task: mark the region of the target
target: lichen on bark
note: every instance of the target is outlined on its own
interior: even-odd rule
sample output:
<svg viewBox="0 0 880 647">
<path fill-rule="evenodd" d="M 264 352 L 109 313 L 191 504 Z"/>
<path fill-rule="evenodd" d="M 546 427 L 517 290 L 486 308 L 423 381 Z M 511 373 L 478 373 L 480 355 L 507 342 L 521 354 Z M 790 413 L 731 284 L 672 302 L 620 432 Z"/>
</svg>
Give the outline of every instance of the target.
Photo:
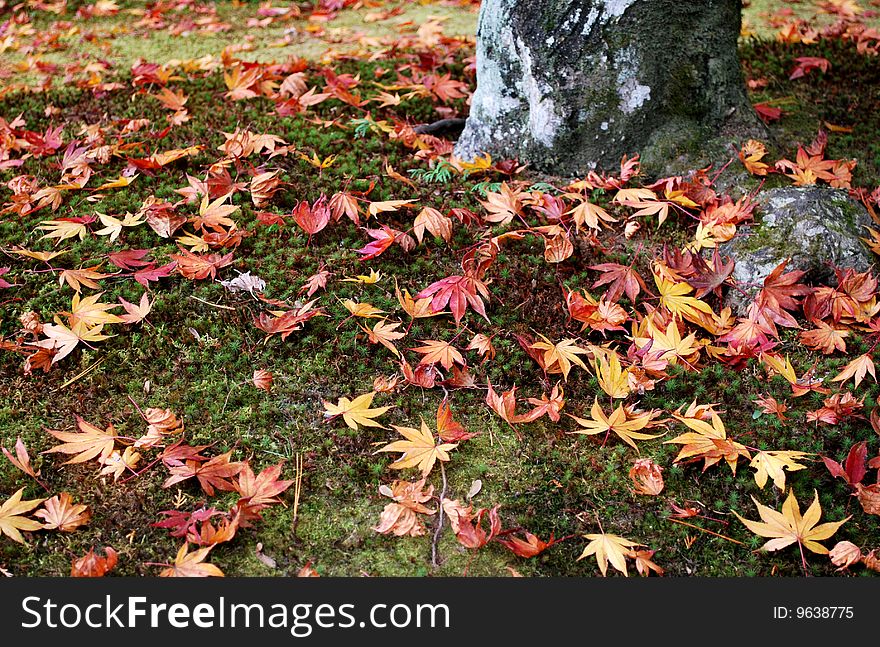
<svg viewBox="0 0 880 647">
<path fill-rule="evenodd" d="M 641 153 L 645 166 L 658 172 L 672 164 L 693 164 L 720 159 L 724 144 L 745 136 L 759 136 L 765 132 L 747 99 L 737 53 L 741 0 L 706 0 L 699 2 L 663 0 L 483 0 L 477 34 L 477 85 L 466 126 L 455 152 L 466 160 L 486 151 L 497 158 L 517 158 L 547 172 L 574 176 L 597 167 L 612 169 L 624 154 Z"/>
</svg>

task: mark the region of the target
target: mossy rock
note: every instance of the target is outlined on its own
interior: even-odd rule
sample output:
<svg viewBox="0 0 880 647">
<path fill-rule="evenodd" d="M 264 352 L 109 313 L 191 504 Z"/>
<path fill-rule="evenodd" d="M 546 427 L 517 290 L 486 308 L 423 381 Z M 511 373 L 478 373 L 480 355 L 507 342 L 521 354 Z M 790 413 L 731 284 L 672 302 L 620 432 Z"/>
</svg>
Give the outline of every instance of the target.
<svg viewBox="0 0 880 647">
<path fill-rule="evenodd" d="M 873 223 L 865 208 L 842 190 L 816 186 L 774 188 L 758 194 L 757 221 L 755 225 L 741 227 L 737 235 L 720 249 L 723 256 L 731 256 L 736 264 L 732 277 L 746 293 L 753 295 L 761 288 L 764 280 L 779 264 L 788 259 L 787 271 L 800 270 L 805 272 L 807 281 L 816 284 L 826 284 L 834 280 L 834 268 L 850 268 L 861 272 L 872 268 L 874 264 L 872 253 L 860 238 L 867 235 L 866 228 Z M 730 304 L 741 313 L 749 302 L 740 291 L 730 291 Z"/>
</svg>

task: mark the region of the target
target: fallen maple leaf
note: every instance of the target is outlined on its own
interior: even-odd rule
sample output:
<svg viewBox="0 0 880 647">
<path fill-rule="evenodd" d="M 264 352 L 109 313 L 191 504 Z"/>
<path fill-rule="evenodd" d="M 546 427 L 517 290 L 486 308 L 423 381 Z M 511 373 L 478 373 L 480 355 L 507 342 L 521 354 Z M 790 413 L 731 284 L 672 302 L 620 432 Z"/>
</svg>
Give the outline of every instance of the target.
<svg viewBox="0 0 880 647">
<path fill-rule="evenodd" d="M 53 453 L 76 454 L 73 458 L 62 464 L 73 464 L 80 463 L 97 458 L 101 462 L 107 459 L 115 447 L 116 441 L 120 439 L 111 423 L 105 431 L 76 415 L 78 432 L 64 432 L 52 430 L 46 431 L 64 443 L 41 453 Z"/>
<path fill-rule="evenodd" d="M 307 297 L 313 296 L 316 291 L 320 289 L 326 289 L 327 281 L 331 274 L 329 271 L 322 269 L 315 274 L 308 278 L 305 283 L 300 289 L 299 293 L 306 292 Z"/>
<path fill-rule="evenodd" d="M 373 344 L 380 343 L 391 351 L 396 357 L 400 358 L 400 353 L 392 341 L 403 338 L 407 333 L 395 330 L 402 324 L 398 322 L 391 323 L 384 319 L 378 322 L 370 329 L 364 326 L 360 326 L 363 331 L 368 335 L 369 342 Z"/>
<path fill-rule="evenodd" d="M 460 352 L 448 342 L 437 340 L 421 340 L 422 346 L 409 349 L 423 355 L 420 364 L 433 364 L 440 363 L 446 370 L 450 370 L 454 364 L 465 365 L 466 362 Z"/>
<path fill-rule="evenodd" d="M 437 444 L 431 431 L 422 418 L 420 429 L 392 425 L 405 439 L 390 443 L 375 452 L 402 452 L 402 456 L 389 465 L 389 469 L 402 469 L 410 467 L 418 467 L 425 478 L 431 471 L 436 461 L 446 462 L 450 460 L 448 451 L 457 448 L 457 443 L 445 443 Z"/>
<path fill-rule="evenodd" d="M 880 484 L 874 484 L 869 486 L 865 486 L 860 483 L 855 484 L 856 495 L 863 509 L 866 514 L 880 515 Z"/>
<path fill-rule="evenodd" d="M 728 438 L 725 427 L 721 419 L 716 412 L 711 412 L 711 425 L 698 418 L 673 414 L 676 419 L 683 423 L 692 430 L 663 443 L 683 445 L 674 462 L 704 459 L 703 471 L 724 459 L 735 475 L 738 460 L 740 456 L 751 459 L 751 455 L 745 446 Z"/>
<path fill-rule="evenodd" d="M 413 299 L 408 290 L 404 289 L 401 293 L 395 277 L 395 293 L 399 303 L 405 312 L 409 315 L 411 319 L 434 317 L 445 313 L 439 312 L 434 312 L 431 305 L 432 301 L 432 297 L 428 297 L 417 299 Z"/>
<path fill-rule="evenodd" d="M 448 243 L 451 241 L 453 231 L 452 226 L 453 221 L 448 217 L 444 215 L 436 209 L 431 207 L 425 207 L 416 217 L 413 224 L 413 232 L 419 242 L 422 243 L 426 231 Z"/>
<path fill-rule="evenodd" d="M 850 334 L 848 330 L 829 325 L 823 321 L 815 322 L 817 328 L 812 330 L 802 331 L 799 336 L 802 343 L 812 350 L 816 350 L 820 351 L 824 354 L 830 354 L 837 350 L 846 353 L 846 344 L 844 340 Z"/>
<path fill-rule="evenodd" d="M 91 513 L 86 505 L 80 504 L 73 504 L 69 493 L 63 492 L 60 497 L 56 495 L 45 501 L 44 508 L 36 512 L 34 516 L 44 519 L 43 529 L 51 530 L 55 529 L 65 532 L 72 532 L 77 528 L 88 523 Z"/>
<path fill-rule="evenodd" d="M 102 577 L 112 570 L 116 565 L 118 561 L 118 553 L 111 547 L 104 547 L 104 556 L 97 555 L 92 547 L 87 554 L 72 561 L 70 577 Z"/>
<path fill-rule="evenodd" d="M 594 555 L 603 576 L 607 575 L 608 562 L 617 570 L 628 576 L 626 558 L 630 553 L 630 549 L 641 545 L 619 536 L 602 532 L 597 534 L 587 534 L 583 536 L 590 541 L 576 561 L 583 559 L 589 556 Z"/>
<path fill-rule="evenodd" d="M 351 299 L 347 299 L 341 303 L 351 314 L 351 316 L 365 318 L 382 318 L 382 316 L 385 312 L 369 303 L 365 302 L 357 302 Z"/>
<path fill-rule="evenodd" d="M 636 493 L 652 496 L 658 496 L 664 487 L 664 481 L 662 475 L 663 468 L 658 465 L 652 460 L 648 458 L 637 459 L 629 471 L 629 475 L 634 485 Z"/>
<path fill-rule="evenodd" d="M 834 565 L 838 567 L 838 570 L 843 570 L 861 561 L 863 556 L 860 548 L 851 542 L 845 541 L 839 541 L 829 553 L 829 558 Z"/>
<path fill-rule="evenodd" d="M 488 337 L 481 333 L 476 333 L 472 338 L 465 350 L 476 350 L 480 356 L 484 358 L 484 361 L 494 359 L 496 351 L 491 342 L 492 337 Z"/>
<path fill-rule="evenodd" d="M 765 145 L 761 142 L 754 140 L 748 140 L 742 147 L 739 153 L 739 157 L 748 172 L 753 175 L 766 176 L 770 170 L 770 166 L 761 161 L 767 153 Z"/>
<path fill-rule="evenodd" d="M 204 561 L 213 546 L 208 546 L 189 553 L 189 543 L 184 543 L 179 550 L 175 558 L 174 562 L 160 572 L 159 577 L 224 577 L 223 572 L 216 566 Z"/>
<path fill-rule="evenodd" d="M 380 493 L 393 499 L 393 503 L 388 503 L 382 511 L 378 525 L 372 529 L 381 534 L 393 534 L 397 536 L 408 536 L 417 537 L 425 534 L 425 527 L 420 515 L 433 515 L 436 511 L 423 505 L 433 498 L 433 486 L 425 487 L 425 477 L 415 482 L 410 482 L 399 480 L 394 481 L 390 487 L 383 485 L 379 488 Z"/>
<path fill-rule="evenodd" d="M 66 269 L 61 272 L 59 276 L 59 285 L 63 285 L 66 283 L 77 293 L 81 292 L 83 285 L 92 289 L 100 289 L 100 285 L 95 281 L 113 276 L 96 271 L 101 266 L 99 264 L 88 268 L 72 269 Z"/>
<path fill-rule="evenodd" d="M 253 374 L 252 378 L 252 382 L 256 388 L 270 393 L 273 383 L 273 375 L 271 372 L 261 369 L 256 369 Z"/>
<path fill-rule="evenodd" d="M 639 432 L 648 426 L 655 415 L 652 411 L 642 412 L 630 414 L 622 405 L 617 407 L 610 416 L 606 416 L 596 397 L 591 410 L 591 419 L 589 420 L 567 414 L 583 428 L 570 433 L 589 435 L 594 435 L 613 432 L 622 440 L 638 451 L 635 440 L 645 440 L 657 438 L 664 434 L 647 434 Z"/>
<path fill-rule="evenodd" d="M 114 450 L 107 459 L 102 462 L 103 467 L 99 473 L 102 476 L 113 475 L 115 482 L 124 473 L 128 471 L 134 474 L 135 468 L 140 460 L 141 454 L 132 447 L 126 447 L 124 451 Z"/>
<path fill-rule="evenodd" d="M 560 421 L 560 412 L 565 407 L 564 390 L 559 384 L 555 384 L 549 396 L 545 392 L 540 398 L 528 398 L 527 401 L 535 407 L 530 411 L 515 417 L 514 422 L 533 422 L 546 414 L 554 423 Z"/>
<path fill-rule="evenodd" d="M 341 415 L 347 426 L 358 431 L 358 425 L 368 427 L 387 428 L 373 420 L 388 411 L 392 407 L 388 406 L 375 408 L 369 408 L 376 392 L 369 392 L 350 400 L 346 397 L 341 397 L 335 405 L 327 401 L 323 401 L 325 409 L 324 416 L 327 422 Z"/>
<path fill-rule="evenodd" d="M 236 506 L 241 512 L 241 527 L 248 527 L 248 521 L 260 518 L 260 510 L 281 502 L 278 496 L 290 487 L 295 481 L 279 479 L 283 468 L 283 462 L 263 469 L 256 477 L 248 462 L 244 462 L 244 466 L 238 475 L 237 480 L 233 482 L 235 489 L 241 497 Z"/>
<path fill-rule="evenodd" d="M 442 441 L 453 443 L 457 443 L 471 438 L 477 435 L 477 433 L 468 432 L 461 424 L 454 420 L 448 400 L 444 398 L 438 406 L 436 414 L 436 422 L 438 435 Z"/>
<path fill-rule="evenodd" d="M 368 217 L 376 217 L 380 213 L 396 211 L 403 207 L 410 207 L 417 201 L 409 199 L 410 200 L 394 200 L 371 202 L 368 207 Z"/>
<path fill-rule="evenodd" d="M 814 57 L 806 56 L 795 58 L 796 64 L 789 76 L 789 80 L 794 80 L 803 77 L 810 72 L 817 69 L 826 74 L 832 66 L 828 59 L 821 57 Z"/>
<path fill-rule="evenodd" d="M 145 320 L 146 316 L 150 313 L 153 305 L 149 300 L 147 292 L 144 292 L 137 305 L 131 303 L 119 296 L 120 303 L 126 311 L 126 313 L 118 318 L 123 322 L 131 325 Z"/>
<path fill-rule="evenodd" d="M 229 480 L 244 469 L 246 463 L 229 461 L 233 450 L 216 456 L 205 462 L 188 460 L 182 465 L 168 468 L 171 474 L 161 487 L 166 488 L 193 477 L 197 478 L 204 492 L 209 496 L 214 496 L 215 489 L 223 491 L 235 491 L 235 484 Z"/>
<path fill-rule="evenodd" d="M 875 366 L 870 354 L 864 354 L 849 362 L 839 374 L 830 380 L 834 382 L 844 382 L 853 377 L 856 389 L 868 373 L 876 380 Z"/>
<path fill-rule="evenodd" d="M 74 329 L 78 328 L 87 330 L 99 325 L 121 323 L 126 319 L 107 312 L 111 308 L 118 308 L 117 304 L 100 303 L 98 300 L 103 293 L 94 295 L 81 299 L 79 294 L 75 294 L 72 300 L 70 312 L 60 313 L 67 315 L 69 325 Z"/>
<path fill-rule="evenodd" d="M 564 540 L 561 539 L 557 540 L 552 533 L 546 542 L 541 540 L 535 535 L 525 529 L 525 539 L 511 535 L 506 538 L 498 538 L 497 541 L 505 546 L 518 556 L 525 558 L 531 558 L 543 553 L 546 549 Z"/>
<path fill-rule="evenodd" d="M 22 500 L 23 487 L 16 492 L 0 506 L 0 532 L 14 541 L 22 544 L 26 543 L 19 531 L 35 531 L 40 529 L 44 526 L 36 521 L 22 516 L 40 505 L 46 499 Z"/>
<path fill-rule="evenodd" d="M 755 454 L 751 461 L 750 466 L 756 470 L 754 476 L 756 484 L 763 489 L 767 482 L 768 477 L 772 479 L 774 484 L 780 491 L 784 492 L 786 479 L 784 470 L 791 472 L 805 469 L 805 466 L 796 461 L 809 455 L 805 452 L 795 451 L 760 451 Z"/>
<path fill-rule="evenodd" d="M 482 548 L 494 538 L 498 537 L 502 532 L 501 522 L 498 513 L 500 505 L 495 505 L 491 509 L 481 508 L 474 512 L 471 506 L 465 507 L 457 500 L 442 499 L 443 507 L 449 516 L 450 522 L 459 543 L 467 548 L 475 550 Z M 482 526 L 482 520 L 488 515 L 489 525 L 488 533 Z"/>
<path fill-rule="evenodd" d="M 543 358 L 543 363 L 547 372 L 551 372 L 556 364 L 560 369 L 566 382 L 572 365 L 575 364 L 586 370 L 586 366 L 578 355 L 590 355 L 589 351 L 577 345 L 575 339 L 565 339 L 555 344 L 543 335 L 539 334 L 542 340 L 532 344 L 531 348 L 544 351 Z"/>
<path fill-rule="evenodd" d="M 326 196 L 323 195 L 310 206 L 307 201 L 301 201 L 293 211 L 293 217 L 299 227 L 311 237 L 324 229 L 330 221 L 331 215 L 330 207 L 327 205 Z"/>
<path fill-rule="evenodd" d="M 818 492 L 814 491 L 814 500 L 802 517 L 799 505 L 792 489 L 780 512 L 761 504 L 752 497 L 761 518 L 761 522 L 745 519 L 734 511 L 734 515 L 750 530 L 757 535 L 771 539 L 761 547 L 767 551 L 776 551 L 795 543 L 800 547 L 819 554 L 828 554 L 828 549 L 818 542 L 832 536 L 850 517 L 837 522 L 829 522 L 817 526 L 821 513 Z"/>
<path fill-rule="evenodd" d="M 828 471 L 836 478 L 842 478 L 849 486 L 854 486 L 862 481 L 867 473 L 867 444 L 864 440 L 851 446 L 846 459 L 843 465 L 832 459 L 824 456 L 821 457 Z"/>
<path fill-rule="evenodd" d="M 629 369 L 623 371 L 618 355 L 615 351 L 597 347 L 592 348 L 593 356 L 592 365 L 597 377 L 600 387 L 607 394 L 613 398 L 625 398 L 630 394 L 629 379 Z"/>
<path fill-rule="evenodd" d="M 314 308 L 317 298 L 288 311 L 273 311 L 269 313 L 260 313 L 254 324 L 269 335 L 280 334 L 282 340 L 286 339 L 291 333 L 302 328 L 304 323 L 317 316 L 328 316 L 322 308 Z"/>
<path fill-rule="evenodd" d="M 479 202 L 487 210 L 488 214 L 484 219 L 488 222 L 498 224 L 507 224 L 518 214 L 522 214 L 522 209 L 521 192 L 517 191 L 511 190 L 507 183 L 503 181 L 499 192 L 487 191 L 486 196 L 487 200 Z"/>
<path fill-rule="evenodd" d="M 642 278 L 632 266 L 626 266 L 616 263 L 604 263 L 598 265 L 590 266 L 589 269 L 603 272 L 605 274 L 592 284 L 593 289 L 610 283 L 606 297 L 610 302 L 616 302 L 622 294 L 626 294 L 630 301 L 634 304 L 641 290 L 648 291 Z"/>
<path fill-rule="evenodd" d="M 490 296 L 488 288 L 484 282 L 471 274 L 450 276 L 435 282 L 414 296 L 416 300 L 432 297 L 431 304 L 432 313 L 440 313 L 448 304 L 457 325 L 460 323 L 468 306 L 488 321 L 483 299 L 489 300 Z"/>
<path fill-rule="evenodd" d="M 2 447 L 2 452 L 11 463 L 23 472 L 36 480 L 40 475 L 40 471 L 33 468 L 27 449 L 21 437 L 18 437 L 15 446 L 15 455 L 14 457 L 6 447 Z"/>
<path fill-rule="evenodd" d="M 488 406 L 504 420 L 511 425 L 519 421 L 515 413 L 516 401 L 516 388 L 515 384 L 509 391 L 504 392 L 500 395 L 496 393 L 491 383 L 487 379 L 487 385 L 488 389 L 485 401 Z"/>
<path fill-rule="evenodd" d="M 182 248 L 179 248 L 180 254 L 170 254 L 170 257 L 174 259 L 177 263 L 176 269 L 180 274 L 186 278 L 196 280 L 215 279 L 217 270 L 231 264 L 233 259 L 233 253 L 231 252 L 222 256 L 216 253 L 200 255 L 194 254 Z"/>
<path fill-rule="evenodd" d="M 699 321 L 702 313 L 711 317 L 714 313 L 708 304 L 688 295 L 695 289 L 685 282 L 676 283 L 655 272 L 653 275 L 660 297 L 659 305 L 668 309 L 673 315 L 686 318 L 692 321 Z"/>
</svg>

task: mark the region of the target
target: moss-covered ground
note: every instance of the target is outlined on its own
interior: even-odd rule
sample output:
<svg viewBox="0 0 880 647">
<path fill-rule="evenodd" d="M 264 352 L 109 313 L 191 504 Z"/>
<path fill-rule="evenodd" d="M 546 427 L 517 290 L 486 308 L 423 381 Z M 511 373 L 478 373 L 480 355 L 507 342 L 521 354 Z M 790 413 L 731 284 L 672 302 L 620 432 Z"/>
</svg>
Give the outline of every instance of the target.
<svg viewBox="0 0 880 647">
<path fill-rule="evenodd" d="M 407 322 L 395 296 L 395 283 L 413 293 L 459 270 L 463 251 L 480 241 L 481 229 L 457 226 L 450 246 L 429 236 L 414 252 L 395 247 L 364 263 L 355 251 L 368 241 L 363 231 L 345 218 L 309 239 L 290 219 L 283 225 L 260 224 L 247 191 L 236 192 L 234 221 L 249 234 L 235 251 L 233 265 L 220 271 L 219 279 L 249 271 L 266 281 L 265 297 L 294 303 L 307 277 L 325 267 L 334 273 L 319 301 L 330 317 L 315 317 L 286 339 L 268 337 L 253 324 L 265 306 L 247 293 L 234 294 L 215 281 L 193 281 L 176 274 L 150 285 L 154 304 L 145 324 L 107 327 L 115 335 L 91 348 L 82 345 L 48 372 L 24 375 L 21 353 L 0 351 L 0 441 L 10 449 L 22 437 L 50 493 L 67 492 L 94 511 L 89 524 L 71 533 L 29 532 L 27 546 L 0 537 L 0 566 L 14 575 L 67 575 L 72 559 L 92 547 L 113 546 L 121 554 L 115 575 L 155 575 L 181 542 L 153 524 L 160 510 L 193 509 L 206 498 L 194 482 L 161 488 L 167 470 L 159 464 L 135 479 L 98 477 L 96 463 L 63 466 L 60 454 L 38 454 L 58 443 L 45 431 L 74 429 L 76 415 L 102 427 L 112 423 L 120 435 L 137 437 L 145 431 L 137 408 L 169 408 L 184 421 L 189 444 L 212 444 L 211 453 L 230 450 L 259 469 L 284 460 L 286 478 L 294 478 L 295 456 L 302 455 L 301 494 L 295 518 L 292 490 L 210 558 L 228 575 L 292 575 L 309 562 L 321 575 L 598 575 L 593 560 L 576 561 L 586 542 L 579 535 L 600 531 L 624 536 L 656 550 L 655 560 L 672 576 L 803 575 L 797 548 L 769 554 L 733 514 L 757 518 L 750 496 L 778 510 L 786 495 L 771 486 L 759 489 L 746 462 L 734 474 L 725 465 L 673 464 L 678 448 L 658 440 L 640 443 L 640 454 L 613 438 L 575 436 L 573 421 L 545 419 L 513 429 L 483 404 L 487 379 L 500 390 L 516 384 L 522 397 L 540 397 L 551 382 L 521 348 L 514 335 L 537 333 L 602 341 L 569 319 L 559 285 L 589 290 L 598 276 L 588 265 L 639 258 L 643 275 L 651 278 L 645 261 L 663 242 L 683 243 L 693 238 L 693 223 L 674 217 L 657 231 L 651 225 L 627 240 L 621 231 L 601 233 L 606 253 L 585 247 L 557 266 L 545 262 L 543 245 L 534 237 L 505 244 L 490 273 L 489 323 L 470 311 L 458 331 L 449 318 L 417 320 L 399 348 L 411 348 L 417 339 L 457 339 L 461 349 L 474 332 L 490 334 L 498 356 L 484 363 L 474 352 L 467 352 L 478 389 L 450 389 L 449 400 L 458 422 L 471 431 L 481 432 L 452 452 L 446 497 L 463 499 L 477 478 L 483 486 L 472 502 L 484 508 L 499 505 L 505 527 L 523 527 L 543 538 L 573 536 L 534 559 L 519 559 L 498 543 L 468 551 L 445 529 L 432 565 L 432 524 L 428 536 L 395 538 L 373 530 L 387 501 L 378 488 L 400 475 L 388 470 L 389 456 L 373 453 L 395 435 L 391 430 L 347 428 L 340 420 L 323 422 L 323 402 L 370 391 L 377 375 L 392 375 L 397 362 L 385 348 L 370 344 L 354 319 L 348 319 L 341 299 L 365 301 Z M 145 226 L 126 229 L 115 242 L 92 234 L 55 245 L 41 238 L 40 223 L 53 217 L 136 213 L 150 195 L 174 202 L 188 175 L 200 178 L 218 158 L 224 132 L 273 133 L 307 154 L 337 156 L 321 172 L 295 154 L 228 166 L 233 177 L 248 182 L 251 164 L 279 169 L 283 187 L 264 210 L 287 215 L 298 202 L 343 190 L 365 191 L 375 182 L 369 200 L 412 199 L 445 212 L 457 207 L 480 211 L 485 182 L 501 182 L 499 173 L 454 177 L 446 183 L 415 177 L 412 187 L 386 174 L 386 164 L 404 175 L 427 166 L 411 149 L 382 133 L 356 131 L 351 120 L 364 115 L 333 98 L 298 116 L 280 117 L 269 99 L 229 100 L 221 71 L 181 74 L 170 86 L 188 96 L 189 117 L 160 140 L 146 135 L 160 131 L 169 112 L 132 83 L 130 65 L 138 57 L 153 62 L 217 55 L 250 34 L 256 50 L 234 54 L 248 60 L 283 61 L 290 55 L 310 57 L 305 73 L 313 85 L 330 59 L 335 72 L 392 80 L 416 56 L 405 50 L 365 59 L 333 56 L 320 61 L 328 47 L 349 51 L 376 44 L 352 35 L 373 28 L 364 11 L 343 11 L 334 22 L 309 21 L 305 16 L 252 32 L 243 27 L 255 6 L 218 3 L 218 21 L 233 26 L 210 34 L 140 36 L 125 12 L 140 7 L 122 2 L 123 14 L 82 20 L 35 10 L 35 28 L 45 28 L 57 20 L 71 20 L 69 43 L 43 60 L 66 64 L 82 53 L 85 61 L 106 39 L 111 68 L 99 74 L 120 88 L 101 93 L 64 83 L 56 73 L 51 89 L 35 94 L 13 88 L 0 99 L 0 117 L 21 115 L 32 132 L 61 125 L 65 144 L 96 124 L 113 133 L 123 119 L 151 119 L 151 126 L 130 140 L 145 142 L 154 152 L 197 145 L 203 151 L 150 173 L 141 173 L 127 188 L 69 193 L 57 211 L 0 215 L 0 265 L 12 268 L 4 277 L 15 286 L 0 291 L 0 335 L 9 340 L 21 337 L 21 314 L 34 311 L 46 323 L 70 308 L 73 292 L 47 264 L 11 254 L 12 247 L 67 253 L 51 262 L 53 268 L 90 267 L 118 249 L 147 249 L 161 265 L 179 248 Z M 634 401 L 643 409 L 672 411 L 693 402 L 717 404 L 729 434 L 752 448 L 811 452 L 808 468 L 790 474 L 787 482 L 804 505 L 817 489 L 826 521 L 852 516 L 836 536 L 868 549 L 880 546 L 878 517 L 866 514 L 841 479 L 833 479 L 818 458 L 818 453 L 842 460 L 851 445 L 867 440 L 875 456 L 879 440 L 865 418 L 850 418 L 834 426 L 805 422 L 806 412 L 823 406 L 816 392 L 795 400 L 782 377 L 769 378 L 757 359 L 736 368 L 702 361 L 698 372 L 680 368 Z M 783 108 L 783 117 L 772 126 L 776 151 L 792 159 L 798 142 L 810 143 L 822 123 L 846 128 L 829 134 L 828 158 L 858 158 L 854 184 L 872 189 L 880 183 L 880 84 L 876 59 L 857 54 L 851 44 L 786 45 L 771 40 L 748 40 L 741 45 L 746 77 L 767 80 L 752 96 Z M 376 395 L 374 405 L 394 407 L 379 420 L 384 424 L 417 426 L 420 416 L 430 423 L 445 392 L 415 386 Z M 836 375 L 848 360 L 873 347 L 856 331 L 847 339 L 848 353 L 825 356 L 806 350 L 794 333 L 785 333 L 777 350 L 789 356 L 799 375 L 815 364 L 819 377 Z M 462 100 L 449 102 L 448 113 L 424 97 L 370 110 L 372 118 L 428 123 L 448 114 L 466 114 Z M 471 8 L 423 4 L 369 37 L 396 39 L 394 23 L 447 15 L 447 35 L 468 33 L 474 16 Z M 0 203 L 9 203 L 13 193 L 4 185 L 22 172 L 44 186 L 56 183 L 62 150 L 0 171 Z M 575 368 L 565 386 L 566 412 L 586 417 L 595 394 L 602 393 L 591 373 Z M 629 467 L 641 455 L 664 467 L 665 491 L 655 498 L 633 493 Z M 0 501 L 24 486 L 26 498 L 47 496 L 40 487 L 0 456 Z M 111 277 L 100 281 L 103 302 L 137 301 L 145 290 L 128 277 Z M 808 82 L 788 81 L 795 57 L 826 56 L 833 65 L 828 73 L 815 73 Z M 758 413 L 754 398 L 768 394 L 789 402 L 787 423 Z M 438 62 L 435 69 L 472 84 L 465 70 L 467 47 Z M 670 503 L 698 506 L 705 516 L 686 520 L 705 532 L 670 519 Z M 880 391 L 870 377 L 855 390 L 868 414 Z M 111 181 L 128 165 L 121 157 L 99 166 L 100 182 Z M 826 556 L 810 555 L 808 573 L 827 576 L 835 571 Z M 274 373 L 274 387 L 265 393 L 250 382 L 255 368 Z M 411 227 L 411 212 L 386 214 L 381 221 L 401 229 Z M 383 278 L 376 285 L 338 280 L 378 269 Z M 6 81 L 30 85 L 42 76 L 24 67 Z M 236 500 L 230 493 L 209 499 L 222 510 Z M 275 49 L 258 45 L 291 36 L 293 41 Z M 4 67 L 27 59 L 27 52 L 13 52 Z M 95 32 L 79 51 L 79 34 Z M 672 423 L 666 438 L 684 430 Z"/>
</svg>

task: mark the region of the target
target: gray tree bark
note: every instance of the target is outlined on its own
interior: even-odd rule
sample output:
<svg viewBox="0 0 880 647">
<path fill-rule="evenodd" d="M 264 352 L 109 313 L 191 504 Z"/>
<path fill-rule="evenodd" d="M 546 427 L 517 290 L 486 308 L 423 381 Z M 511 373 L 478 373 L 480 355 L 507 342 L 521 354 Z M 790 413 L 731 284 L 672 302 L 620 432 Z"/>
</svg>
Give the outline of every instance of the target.
<svg viewBox="0 0 880 647">
<path fill-rule="evenodd" d="M 748 100 L 736 49 L 741 23 L 741 0 L 482 0 L 477 35 L 477 85 L 466 126 L 456 146 L 456 154 L 466 160 L 486 151 L 496 159 L 517 158 L 540 170 L 563 175 L 579 175 L 595 168 L 614 169 L 624 154 L 641 153 L 644 169 L 654 173 L 729 157 L 723 146 L 745 136 L 767 135 Z"/>
</svg>

